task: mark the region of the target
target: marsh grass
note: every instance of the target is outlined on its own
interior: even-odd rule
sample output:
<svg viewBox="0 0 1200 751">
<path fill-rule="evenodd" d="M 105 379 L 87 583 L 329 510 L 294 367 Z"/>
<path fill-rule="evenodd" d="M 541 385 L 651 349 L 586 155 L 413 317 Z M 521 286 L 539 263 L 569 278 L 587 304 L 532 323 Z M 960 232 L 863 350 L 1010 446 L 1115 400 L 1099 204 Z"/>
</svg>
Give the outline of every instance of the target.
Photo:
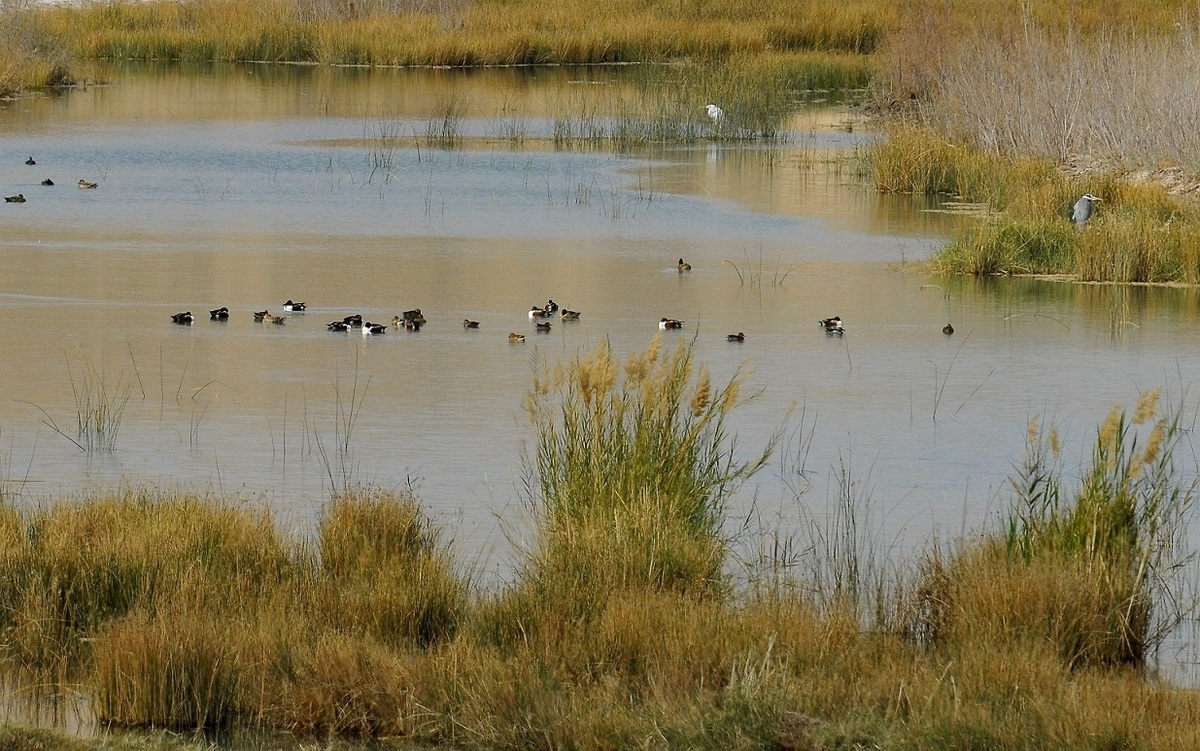
<svg viewBox="0 0 1200 751">
<path fill-rule="evenodd" d="M 68 359 L 67 368 L 76 407 L 77 437 L 84 450 L 114 452 L 124 412 L 132 393 L 132 383 L 126 381 L 123 374 L 112 384 L 105 372 L 96 368 L 86 357 L 81 371 L 77 373 Z"/>
<path fill-rule="evenodd" d="M 809 567 L 778 556 L 780 569 L 739 588 L 730 574 L 723 501 L 765 461 L 773 442 L 744 458 L 725 428 L 727 416 L 746 398 L 742 375 L 715 386 L 686 343 L 669 351 L 658 340 L 619 363 L 605 344 L 562 364 L 538 364 L 528 404 L 535 443 L 527 474 L 532 540 L 509 583 L 483 592 L 457 571 L 447 542 L 410 494 L 367 489 L 336 495 L 325 505 L 316 534 L 284 534 L 265 510 L 201 497 L 137 492 L 21 511 L 0 505 L 0 632 L 9 666 L 44 667 L 44 682 L 83 682 L 101 720 L 113 725 L 277 729 L 301 736 L 373 738 L 422 747 L 587 748 L 672 747 L 703 748 L 1191 748 L 1200 743 L 1200 698 L 1153 680 L 1144 669 L 1165 628 L 1188 610 L 1180 594 L 1181 534 L 1192 496 L 1178 422 L 1147 394 L 1129 419 L 1118 409 L 1100 427 L 1092 461 L 1069 491 L 1054 433 L 1030 429 L 1030 452 L 1015 474 L 1011 525 L 924 555 L 917 571 L 884 582 L 871 520 L 870 476 L 844 463 L 831 521 L 812 534 Z"/>
<path fill-rule="evenodd" d="M 538 600 L 584 611 L 602 603 L 606 594 L 629 588 L 683 592 L 696 597 L 719 596 L 725 589 L 721 575 L 726 546 L 720 535 L 725 500 L 738 485 L 766 463 L 771 445 L 749 460 L 738 459 L 733 438 L 725 429 L 726 417 L 744 397 L 740 375 L 715 388 L 705 368 L 696 375 L 691 347 L 681 342 L 672 352 L 664 351 L 661 337 L 656 337 L 645 351 L 630 356 L 622 368 L 605 343 L 564 367 L 542 366 L 526 405 L 538 437 L 533 475 L 526 481 L 539 538 L 523 576 L 538 592 Z"/>
<path fill-rule="evenodd" d="M 1195 483 L 1183 480 L 1174 461 L 1181 438 L 1178 413 L 1160 412 L 1158 390 L 1141 395 L 1132 417 L 1116 406 L 1098 430 L 1090 463 L 1075 490 L 1069 491 L 1061 475 L 1059 433 L 1052 427 L 1044 431 L 1036 418 L 1029 423 L 1027 453 L 1013 478 L 1014 499 L 1003 537 L 955 551 L 948 560 L 937 551 L 926 560 L 918 630 L 926 640 L 965 640 L 968 632 L 991 640 L 1051 646 L 1069 668 L 1124 664 L 1143 665 L 1178 624 L 1195 612 L 1197 603 L 1180 598 L 1179 578 L 1193 557 L 1184 544 L 1187 519 L 1194 504 Z"/>
</svg>

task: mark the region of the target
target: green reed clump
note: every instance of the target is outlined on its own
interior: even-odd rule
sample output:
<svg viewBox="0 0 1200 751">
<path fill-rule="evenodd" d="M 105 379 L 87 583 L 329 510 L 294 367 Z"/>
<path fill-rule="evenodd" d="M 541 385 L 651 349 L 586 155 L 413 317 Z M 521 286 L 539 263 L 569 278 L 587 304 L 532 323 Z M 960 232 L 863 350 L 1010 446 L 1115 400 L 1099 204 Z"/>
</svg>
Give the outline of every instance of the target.
<svg viewBox="0 0 1200 751">
<path fill-rule="evenodd" d="M 702 598 L 720 595 L 725 589 L 722 574 L 726 546 L 720 529 L 728 493 L 765 463 L 770 447 L 749 461 L 740 460 L 724 425 L 727 416 L 740 402 L 742 379 L 737 375 L 722 387 L 714 387 L 705 368 L 694 380 L 693 350 L 684 342 L 668 353 L 657 336 L 645 351 L 630 356 L 622 369 L 604 342 L 584 357 L 538 373 L 526 405 L 537 434 L 536 458 L 529 483 L 538 541 L 520 576 L 535 605 L 582 616 L 599 610 L 609 595 L 626 589 L 679 592 Z"/>
<path fill-rule="evenodd" d="M 1027 453 L 1012 482 L 1016 495 L 1003 538 L 964 548 L 948 561 L 935 554 L 928 559 L 922 585 L 919 634 L 929 641 L 982 639 L 1052 645 L 1069 667 L 1144 663 L 1165 637 L 1197 605 L 1177 599 L 1180 572 L 1191 558 L 1183 543 L 1187 519 L 1194 502 L 1194 482 L 1185 480 L 1173 459 L 1183 437 L 1178 415 L 1159 413 L 1157 389 L 1141 396 L 1131 419 L 1121 407 L 1114 408 L 1099 429 L 1091 460 L 1076 491 L 1068 495 L 1061 478 L 1059 438 L 1056 430 L 1042 431 L 1036 420 L 1030 422 Z"/>
<path fill-rule="evenodd" d="M 981 275 L 1007 273 L 1030 274 L 1045 274 L 1060 273 L 1074 266 L 1077 240 L 1075 229 L 1068 223 L 1057 220 L 1048 222 L 1022 221 L 1003 221 L 993 225 L 986 225 L 950 244 L 939 253 L 934 262 L 935 268 L 947 273 L 967 273 Z"/>
<path fill-rule="evenodd" d="M 386 644 L 427 646 L 452 638 L 466 609 L 468 582 L 454 573 L 448 547 L 440 541 L 440 536 L 411 495 L 363 492 L 338 495 L 327 509 L 321 525 L 319 544 L 322 569 L 326 576 L 326 598 L 316 604 L 339 629 L 366 634 Z"/>
</svg>

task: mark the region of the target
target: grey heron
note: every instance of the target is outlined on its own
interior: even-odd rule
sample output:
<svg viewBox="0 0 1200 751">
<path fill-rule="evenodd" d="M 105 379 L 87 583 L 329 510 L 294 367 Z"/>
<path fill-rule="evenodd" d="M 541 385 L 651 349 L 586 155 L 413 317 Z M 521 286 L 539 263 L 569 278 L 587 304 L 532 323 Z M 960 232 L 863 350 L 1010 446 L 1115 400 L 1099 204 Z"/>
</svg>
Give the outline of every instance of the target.
<svg viewBox="0 0 1200 751">
<path fill-rule="evenodd" d="M 1084 226 L 1094 212 L 1094 203 L 1103 200 L 1088 193 L 1080 197 L 1074 205 L 1072 213 L 1072 221 L 1076 224 L 1077 228 L 1082 230 Z"/>
</svg>

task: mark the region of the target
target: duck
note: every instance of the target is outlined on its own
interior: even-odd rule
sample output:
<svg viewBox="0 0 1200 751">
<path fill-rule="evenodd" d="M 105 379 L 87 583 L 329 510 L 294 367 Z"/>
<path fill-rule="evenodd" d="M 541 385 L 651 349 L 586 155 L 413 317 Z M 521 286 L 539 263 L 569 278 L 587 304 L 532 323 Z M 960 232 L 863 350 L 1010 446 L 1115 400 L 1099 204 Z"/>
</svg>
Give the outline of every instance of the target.
<svg viewBox="0 0 1200 751">
<path fill-rule="evenodd" d="M 463 325 L 464 329 L 478 329 L 480 324 L 479 321 L 475 321 L 470 319 L 464 318 L 462 326 Z"/>
<path fill-rule="evenodd" d="M 512 343 L 524 343 L 526 340 L 526 336 L 515 332 L 510 332 L 508 336 L 508 340 Z"/>
<path fill-rule="evenodd" d="M 364 336 L 385 334 L 387 331 L 387 326 L 383 324 L 372 323 L 368 321 L 364 321 L 362 327 L 362 332 Z"/>
<path fill-rule="evenodd" d="M 220 320 L 222 321 L 227 320 L 230 316 L 229 311 L 227 307 L 222 307 L 217 309 L 209 311 L 211 320 Z"/>
<path fill-rule="evenodd" d="M 174 323 L 182 325 L 190 325 L 193 321 L 193 315 L 190 311 L 173 314 L 171 317 Z"/>
<path fill-rule="evenodd" d="M 544 308 L 533 306 L 528 313 L 530 319 L 536 319 L 549 317 L 552 314 Z"/>
<path fill-rule="evenodd" d="M 544 309 L 549 313 L 554 313 L 558 311 L 560 307 L 553 299 L 549 299 Z"/>
<path fill-rule="evenodd" d="M 690 271 L 692 267 L 691 264 L 685 262 L 681 256 L 678 261 L 677 268 L 680 273 Z"/>
<path fill-rule="evenodd" d="M 350 324 L 345 321 L 334 321 L 327 324 L 327 330 L 335 332 L 346 332 L 351 328 Z"/>
<path fill-rule="evenodd" d="M 552 325 L 550 322 L 537 322 L 535 325 L 536 331 L 539 333 L 548 333 L 551 331 Z"/>
<path fill-rule="evenodd" d="M 98 187 L 98 183 L 94 182 L 90 182 L 83 179 L 80 179 L 77 184 L 78 189 L 94 189 Z"/>
<path fill-rule="evenodd" d="M 739 332 L 735 334 L 727 334 L 727 341 L 739 343 L 745 341 L 745 336 L 743 332 Z"/>
<path fill-rule="evenodd" d="M 659 328 L 664 330 L 671 329 L 678 329 L 682 328 L 684 322 L 680 320 L 665 317 L 660 319 Z"/>
<path fill-rule="evenodd" d="M 5 202 L 12 203 L 22 203 L 27 202 L 23 194 L 18 193 L 18 194 L 4 197 Z"/>
<path fill-rule="evenodd" d="M 30 156 L 25 160 L 24 164 L 29 166 L 33 166 L 36 165 L 36 162 L 32 156 Z"/>
<path fill-rule="evenodd" d="M 294 302 L 289 298 L 283 305 L 283 310 L 290 312 L 303 312 L 306 308 L 306 302 Z"/>
<path fill-rule="evenodd" d="M 269 311 L 266 310 L 252 313 L 256 322 L 263 322 L 265 318 L 269 315 Z"/>
<path fill-rule="evenodd" d="M 419 308 L 402 312 L 402 319 L 406 322 L 412 322 L 419 326 L 425 324 L 427 321 Z"/>
<path fill-rule="evenodd" d="M 566 309 L 561 309 L 560 314 L 562 320 L 567 321 L 579 320 L 581 314 L 580 312 Z"/>
<path fill-rule="evenodd" d="M 948 335 L 952 335 L 954 332 L 953 324 L 947 323 L 942 329 L 943 334 Z"/>
<path fill-rule="evenodd" d="M 414 332 L 420 331 L 421 327 L 424 322 L 423 318 L 418 319 L 404 321 L 404 327 L 407 331 Z"/>
<path fill-rule="evenodd" d="M 41 181 L 41 186 L 54 186 L 53 180 L 49 178 L 46 178 Z"/>
<path fill-rule="evenodd" d="M 361 314 L 353 314 L 343 318 L 341 322 L 352 328 L 357 328 L 363 326 L 363 319 Z"/>
<path fill-rule="evenodd" d="M 266 313 L 263 318 L 263 322 L 281 325 L 286 323 L 286 318 L 281 316 L 271 315 L 273 314 Z"/>
<path fill-rule="evenodd" d="M 844 332 L 842 320 L 839 316 L 834 316 L 832 317 L 823 319 L 819 321 L 819 325 L 823 327 L 827 334 L 840 334 Z"/>
</svg>

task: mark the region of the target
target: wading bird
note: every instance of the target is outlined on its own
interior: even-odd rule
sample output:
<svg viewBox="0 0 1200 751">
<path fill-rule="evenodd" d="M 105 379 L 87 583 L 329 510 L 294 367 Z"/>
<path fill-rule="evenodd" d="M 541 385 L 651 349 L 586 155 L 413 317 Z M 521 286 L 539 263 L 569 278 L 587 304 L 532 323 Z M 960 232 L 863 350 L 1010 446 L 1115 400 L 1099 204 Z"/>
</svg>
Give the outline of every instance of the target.
<svg viewBox="0 0 1200 751">
<path fill-rule="evenodd" d="M 1072 213 L 1072 220 L 1076 225 L 1081 231 L 1087 222 L 1095 211 L 1093 204 L 1102 200 L 1101 198 L 1094 196 L 1089 193 L 1080 197 L 1074 205 Z"/>
<path fill-rule="evenodd" d="M 725 119 L 725 111 L 716 105 L 711 103 L 705 107 L 708 116 L 715 126 L 720 127 L 723 123 Z"/>
</svg>

